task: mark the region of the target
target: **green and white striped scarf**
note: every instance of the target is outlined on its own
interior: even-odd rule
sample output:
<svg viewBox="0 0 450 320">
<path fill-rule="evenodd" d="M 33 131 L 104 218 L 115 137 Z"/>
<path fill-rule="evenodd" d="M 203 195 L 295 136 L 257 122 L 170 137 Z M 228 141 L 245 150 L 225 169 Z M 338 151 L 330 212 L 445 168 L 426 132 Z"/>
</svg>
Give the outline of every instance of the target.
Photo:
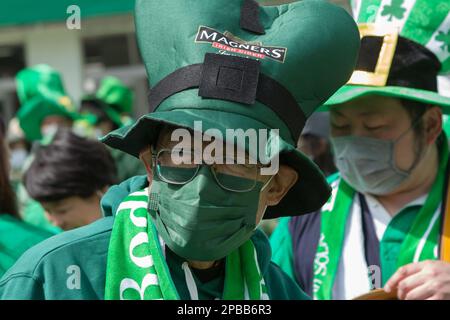
<svg viewBox="0 0 450 320">
<path fill-rule="evenodd" d="M 147 300 L 162 299 L 176 300 L 180 299 L 167 265 L 163 251 L 164 245 L 157 232 L 147 208 L 149 199 L 147 188 L 131 194 L 118 206 L 108 252 L 105 293 L 105 300 Z M 256 251 L 252 241 L 248 240 L 239 248 L 226 257 L 224 290 L 222 299 L 229 300 L 269 300 L 267 289 L 259 268 Z M 194 282 L 187 264 L 182 264 L 186 274 L 187 283 L 192 299 L 198 299 Z"/>
</svg>

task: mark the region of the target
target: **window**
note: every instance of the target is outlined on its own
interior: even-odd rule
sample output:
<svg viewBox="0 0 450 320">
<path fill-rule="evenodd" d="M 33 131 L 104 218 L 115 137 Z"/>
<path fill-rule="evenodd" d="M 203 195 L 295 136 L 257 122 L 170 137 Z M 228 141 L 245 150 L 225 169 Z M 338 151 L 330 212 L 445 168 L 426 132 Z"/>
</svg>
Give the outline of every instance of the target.
<svg viewBox="0 0 450 320">
<path fill-rule="evenodd" d="M 111 67 L 140 64 L 141 62 L 138 52 L 137 45 L 134 34 L 125 34 L 121 35 L 114 35 L 89 38 L 84 39 L 84 52 L 85 62 L 87 66 L 92 65 L 99 65 L 106 68 Z"/>
<path fill-rule="evenodd" d="M 25 66 L 24 50 L 23 46 L 19 45 L 10 45 L 6 46 L 0 46 L 0 78 L 14 78 L 17 72 L 24 68 Z"/>
</svg>

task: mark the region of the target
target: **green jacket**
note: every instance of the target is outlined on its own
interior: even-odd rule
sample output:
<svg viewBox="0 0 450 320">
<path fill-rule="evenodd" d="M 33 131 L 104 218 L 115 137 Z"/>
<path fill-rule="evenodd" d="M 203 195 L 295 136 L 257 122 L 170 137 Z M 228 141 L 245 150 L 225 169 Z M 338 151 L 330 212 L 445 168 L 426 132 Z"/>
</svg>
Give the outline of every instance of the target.
<svg viewBox="0 0 450 320">
<path fill-rule="evenodd" d="M 57 235 L 39 244 L 24 254 L 15 265 L 3 277 L 0 281 L 0 299 L 103 299 L 105 292 L 106 265 L 109 243 L 114 220 L 113 214 L 123 199 L 130 193 L 144 188 L 147 183 L 145 176 L 138 176 L 128 180 L 117 186 L 112 187 L 102 199 L 102 207 L 105 217 L 87 226 Z M 259 265 L 264 276 L 270 298 L 275 299 L 309 299 L 298 286 L 277 266 L 271 262 L 271 252 L 268 240 L 262 231 L 257 231 L 252 238 L 258 253 Z M 189 299 L 189 295 L 184 278 L 179 271 L 181 268 L 179 258 L 168 258 L 168 264 L 175 284 L 180 295 L 184 299 Z M 213 298 L 223 290 L 223 279 L 214 279 L 204 284 L 195 278 L 200 298 Z"/>
<path fill-rule="evenodd" d="M 0 277 L 16 262 L 23 253 L 31 247 L 53 235 L 52 233 L 43 230 L 30 225 L 6 214 L 0 214 Z"/>
</svg>

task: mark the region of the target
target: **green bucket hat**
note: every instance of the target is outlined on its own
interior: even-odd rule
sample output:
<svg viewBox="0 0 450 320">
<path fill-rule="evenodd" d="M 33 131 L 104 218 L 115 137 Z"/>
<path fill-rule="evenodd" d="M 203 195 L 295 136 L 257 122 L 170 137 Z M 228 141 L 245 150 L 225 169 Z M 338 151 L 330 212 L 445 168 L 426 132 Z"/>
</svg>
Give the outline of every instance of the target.
<svg viewBox="0 0 450 320">
<path fill-rule="evenodd" d="M 243 0 L 218 0 L 172 1 L 138 0 L 136 4 L 135 19 L 138 42 L 148 75 L 150 87 L 149 101 L 151 113 L 143 116 L 134 124 L 114 131 L 102 139 L 106 144 L 135 156 L 156 140 L 161 124 L 169 124 L 196 130 L 194 121 L 201 121 L 203 133 L 210 129 L 218 129 L 225 138 L 227 129 L 257 130 L 262 129 L 278 133 L 271 136 L 264 150 L 267 159 L 279 156 L 280 162 L 289 165 L 299 173 L 298 181 L 278 205 L 267 209 L 265 219 L 309 213 L 319 209 L 330 196 L 330 189 L 323 175 L 315 164 L 295 148 L 306 119 L 340 87 L 348 81 L 356 62 L 360 42 L 356 23 L 343 9 L 322 0 L 308 0 L 277 6 L 259 7 L 255 1 Z"/>
<path fill-rule="evenodd" d="M 95 94 L 91 96 L 87 96 L 83 98 L 83 102 L 90 102 L 95 104 L 99 107 L 102 108 L 107 115 L 109 119 L 119 127 L 130 124 L 132 119 L 127 114 L 132 112 L 134 96 L 132 91 L 126 86 L 123 83 L 120 79 L 110 76 L 101 79 L 99 88 Z"/>
<path fill-rule="evenodd" d="M 21 105 L 16 115 L 28 141 L 33 141 L 42 139 L 41 129 L 41 125 L 44 119 L 49 116 L 62 116 L 74 120 L 78 119 L 78 115 L 72 101 L 67 95 L 65 91 L 61 76 L 56 70 L 47 65 L 38 65 L 21 70 L 16 76 L 17 94 Z"/>
<path fill-rule="evenodd" d="M 437 94 L 437 76 L 448 74 L 450 70 L 450 1 L 430 0 L 356 0 L 352 2 L 353 15 L 358 23 L 361 35 L 361 45 L 360 54 L 355 71 L 347 85 L 343 87 L 326 102 L 326 106 L 320 110 L 328 110 L 327 106 L 337 105 L 366 95 L 380 95 L 397 98 L 414 100 L 426 104 L 441 106 L 444 113 L 450 114 L 450 98 Z"/>
</svg>

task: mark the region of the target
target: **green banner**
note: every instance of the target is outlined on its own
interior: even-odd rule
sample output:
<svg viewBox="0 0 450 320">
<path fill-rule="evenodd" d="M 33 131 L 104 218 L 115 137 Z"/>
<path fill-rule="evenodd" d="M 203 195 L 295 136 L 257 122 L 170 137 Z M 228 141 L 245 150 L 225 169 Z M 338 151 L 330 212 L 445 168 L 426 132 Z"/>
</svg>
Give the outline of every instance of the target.
<svg viewBox="0 0 450 320">
<path fill-rule="evenodd" d="M 68 8 L 73 5 L 78 6 L 81 15 L 81 19 L 100 16 L 116 15 L 118 14 L 131 13 L 134 8 L 135 0 L 45 0 L 0 0 L 0 27 L 41 23 L 48 23 L 63 22 L 73 14 L 73 10 L 68 12 Z"/>
</svg>

